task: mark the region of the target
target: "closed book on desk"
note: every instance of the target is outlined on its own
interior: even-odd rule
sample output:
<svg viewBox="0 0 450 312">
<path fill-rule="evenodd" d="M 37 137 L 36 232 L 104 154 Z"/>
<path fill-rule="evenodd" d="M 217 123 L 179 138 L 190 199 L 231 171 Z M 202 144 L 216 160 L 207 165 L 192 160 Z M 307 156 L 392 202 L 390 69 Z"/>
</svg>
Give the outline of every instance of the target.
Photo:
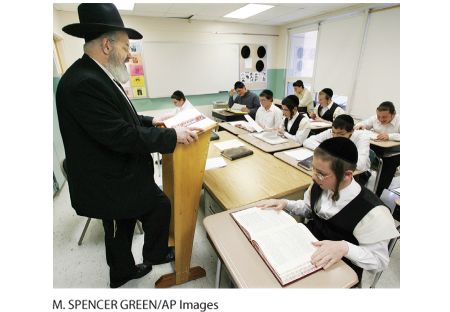
<svg viewBox="0 0 450 312">
<path fill-rule="evenodd" d="M 306 227 L 303 223 L 298 223 L 294 218 L 284 211 L 278 211 L 269 208 L 264 210 L 255 207 L 238 211 L 230 214 L 265 263 L 278 281 L 283 287 L 315 272 L 320 269 L 311 264 L 311 257 L 318 248 L 310 243 L 317 240 Z"/>
<path fill-rule="evenodd" d="M 312 168 L 313 156 L 311 156 L 298 162 L 298 165 L 303 168 L 309 171 L 313 169 Z"/>
<path fill-rule="evenodd" d="M 235 147 L 237 148 L 232 148 L 223 150 L 221 153 L 221 155 L 231 160 L 233 160 L 248 156 L 253 154 L 253 151 L 248 149 L 244 147 Z"/>
</svg>

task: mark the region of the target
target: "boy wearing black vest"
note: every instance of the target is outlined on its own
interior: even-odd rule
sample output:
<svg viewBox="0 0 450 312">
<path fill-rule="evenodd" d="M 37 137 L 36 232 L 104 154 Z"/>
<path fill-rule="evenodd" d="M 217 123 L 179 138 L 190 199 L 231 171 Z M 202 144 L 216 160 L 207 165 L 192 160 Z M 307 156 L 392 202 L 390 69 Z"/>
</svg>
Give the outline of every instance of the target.
<svg viewBox="0 0 450 312">
<path fill-rule="evenodd" d="M 337 116 L 345 113 L 343 109 L 337 104 L 332 101 L 333 92 L 330 88 L 326 88 L 319 92 L 319 105 L 316 106 L 313 113 L 309 114 L 311 118 L 315 119 L 315 121 L 328 122 L 333 122 Z"/>
<path fill-rule="evenodd" d="M 286 138 L 298 143 L 301 144 L 305 141 L 309 134 L 311 129 L 311 125 L 309 119 L 305 113 L 298 113 L 298 109 L 299 101 L 298 97 L 294 95 L 290 95 L 282 101 L 282 110 L 285 117 L 280 127 L 278 128 L 273 128 L 273 130 L 276 130 Z"/>
<path fill-rule="evenodd" d="M 326 270 L 341 259 L 345 262 L 357 273 L 360 282 L 363 270 L 374 272 L 379 272 L 387 268 L 389 261 L 388 247 L 389 240 L 399 235 L 390 211 L 378 197 L 369 190 L 355 182 L 353 175 L 358 157 L 358 153 L 355 145 L 351 140 L 337 137 L 326 140 L 314 150 L 313 167 L 313 182 L 305 193 L 303 200 L 294 201 L 282 199 L 278 200 L 272 199 L 258 206 L 263 209 L 274 206 L 276 210 L 286 209 L 291 214 L 300 215 L 310 220 L 306 225 L 312 233 L 319 241 L 312 244 L 319 247 L 312 257 L 311 263 Z"/>
</svg>

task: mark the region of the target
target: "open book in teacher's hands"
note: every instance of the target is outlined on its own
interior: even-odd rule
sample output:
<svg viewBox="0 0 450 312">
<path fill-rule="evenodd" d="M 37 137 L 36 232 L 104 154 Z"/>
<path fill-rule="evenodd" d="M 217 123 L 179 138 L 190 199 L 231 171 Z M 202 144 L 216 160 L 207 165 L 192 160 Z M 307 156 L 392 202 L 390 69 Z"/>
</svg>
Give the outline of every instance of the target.
<svg viewBox="0 0 450 312">
<path fill-rule="evenodd" d="M 188 127 L 191 126 L 200 128 L 204 130 L 218 124 L 216 122 L 209 118 L 205 116 L 195 108 L 191 108 L 181 112 L 172 117 L 168 119 L 164 120 L 164 126 L 167 128 Z"/>
<path fill-rule="evenodd" d="M 312 243 L 317 240 L 306 227 L 303 223 L 298 223 L 294 218 L 284 211 L 277 211 L 273 209 L 267 208 L 264 211 L 257 207 L 245 209 L 230 214 L 275 277 L 283 287 L 293 282 L 309 275 L 321 269 L 314 266 L 311 262 L 311 257 L 317 249 Z"/>
</svg>

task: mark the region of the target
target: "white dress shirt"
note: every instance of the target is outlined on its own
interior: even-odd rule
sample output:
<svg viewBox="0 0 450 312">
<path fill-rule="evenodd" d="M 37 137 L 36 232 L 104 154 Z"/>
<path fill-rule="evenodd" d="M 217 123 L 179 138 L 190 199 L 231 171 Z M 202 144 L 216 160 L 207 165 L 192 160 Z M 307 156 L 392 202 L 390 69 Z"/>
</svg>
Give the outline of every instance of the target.
<svg viewBox="0 0 450 312">
<path fill-rule="evenodd" d="M 357 225 L 354 230 L 353 234 L 358 241 L 359 246 L 347 242 L 349 249 L 348 253 L 344 257 L 348 258 L 354 264 L 372 273 L 381 271 L 387 268 L 389 263 L 389 256 L 387 247 L 390 239 L 399 236 L 399 234 L 395 227 L 395 222 L 387 207 L 381 205 L 373 208 Z M 361 192 L 361 187 L 353 178 L 351 184 L 339 191 L 340 197 L 338 201 L 333 201 L 331 198 L 334 193 L 332 190 L 323 190 L 316 204 L 318 208 L 317 215 L 324 220 L 328 220 L 336 214 L 355 198 Z M 288 203 L 285 209 L 290 213 L 308 218 L 312 218 L 311 204 L 310 200 L 312 183 L 304 195 L 304 199 L 296 201 L 287 200 Z"/>
<path fill-rule="evenodd" d="M 370 167 L 370 139 L 366 132 L 360 131 L 355 130 L 351 136 L 350 135 L 350 140 L 356 145 L 358 152 L 357 170 L 367 171 Z M 319 144 L 328 139 L 332 138 L 332 128 L 315 135 L 308 138 L 303 142 L 303 146 L 309 148 L 307 149 L 315 150 Z"/>
<path fill-rule="evenodd" d="M 334 102 L 332 100 L 331 102 L 328 106 L 324 107 L 322 107 L 321 113 L 323 114 L 319 116 L 318 109 L 320 106 L 320 104 L 318 105 L 314 108 L 314 112 L 316 116 L 321 117 L 329 110 L 330 110 Z M 333 120 L 338 116 L 342 114 L 345 114 L 344 110 L 338 105 L 338 106 L 334 112 L 333 116 Z"/>
<path fill-rule="evenodd" d="M 305 141 L 309 134 L 311 129 L 311 124 L 308 117 L 306 115 L 301 121 L 299 125 L 299 127 L 295 135 L 291 135 L 289 132 L 284 133 L 284 136 L 289 139 L 302 145 L 304 141 Z M 284 128 L 284 118 L 281 124 L 280 129 L 287 131 L 289 131 L 291 128 L 294 122 L 300 114 L 297 111 L 294 116 L 289 120 L 287 125 L 287 129 Z"/>
<path fill-rule="evenodd" d="M 303 91 L 299 93 L 294 93 L 299 99 L 299 107 L 307 107 L 307 112 L 309 113 L 313 111 L 314 109 L 314 103 L 310 92 L 307 88 L 303 88 Z"/>
<path fill-rule="evenodd" d="M 191 109 L 195 107 L 190 103 L 188 99 L 186 99 L 185 103 L 180 107 L 175 107 L 171 112 L 171 114 L 175 114 L 179 113 L 188 109 Z"/>
<path fill-rule="evenodd" d="M 397 113 L 392 120 L 388 124 L 384 125 L 377 119 L 377 115 L 372 116 L 366 120 L 362 121 L 355 125 L 355 127 L 362 125 L 364 129 L 369 130 L 373 129 L 373 131 L 380 134 L 385 133 L 389 134 L 389 140 L 400 141 L 400 118 Z"/>
<path fill-rule="evenodd" d="M 269 129 L 276 127 L 280 127 L 281 123 L 282 123 L 283 115 L 282 111 L 275 105 L 272 103 L 268 110 L 267 110 L 262 106 L 257 110 L 256 115 L 255 121 L 260 124 L 264 125 L 264 128 Z"/>
</svg>

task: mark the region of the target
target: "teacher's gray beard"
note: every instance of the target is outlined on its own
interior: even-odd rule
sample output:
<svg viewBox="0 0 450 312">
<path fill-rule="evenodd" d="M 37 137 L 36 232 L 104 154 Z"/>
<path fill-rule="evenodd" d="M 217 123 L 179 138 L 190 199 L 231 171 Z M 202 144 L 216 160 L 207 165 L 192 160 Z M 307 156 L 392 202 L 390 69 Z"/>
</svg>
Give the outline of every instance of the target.
<svg viewBox="0 0 450 312">
<path fill-rule="evenodd" d="M 124 63 L 121 63 L 120 56 L 116 49 L 114 48 L 113 48 L 110 54 L 109 60 L 105 64 L 105 68 L 113 75 L 114 79 L 123 84 L 127 82 L 130 78 L 128 71 Z M 127 63 L 128 59 L 126 59 Z"/>
</svg>

